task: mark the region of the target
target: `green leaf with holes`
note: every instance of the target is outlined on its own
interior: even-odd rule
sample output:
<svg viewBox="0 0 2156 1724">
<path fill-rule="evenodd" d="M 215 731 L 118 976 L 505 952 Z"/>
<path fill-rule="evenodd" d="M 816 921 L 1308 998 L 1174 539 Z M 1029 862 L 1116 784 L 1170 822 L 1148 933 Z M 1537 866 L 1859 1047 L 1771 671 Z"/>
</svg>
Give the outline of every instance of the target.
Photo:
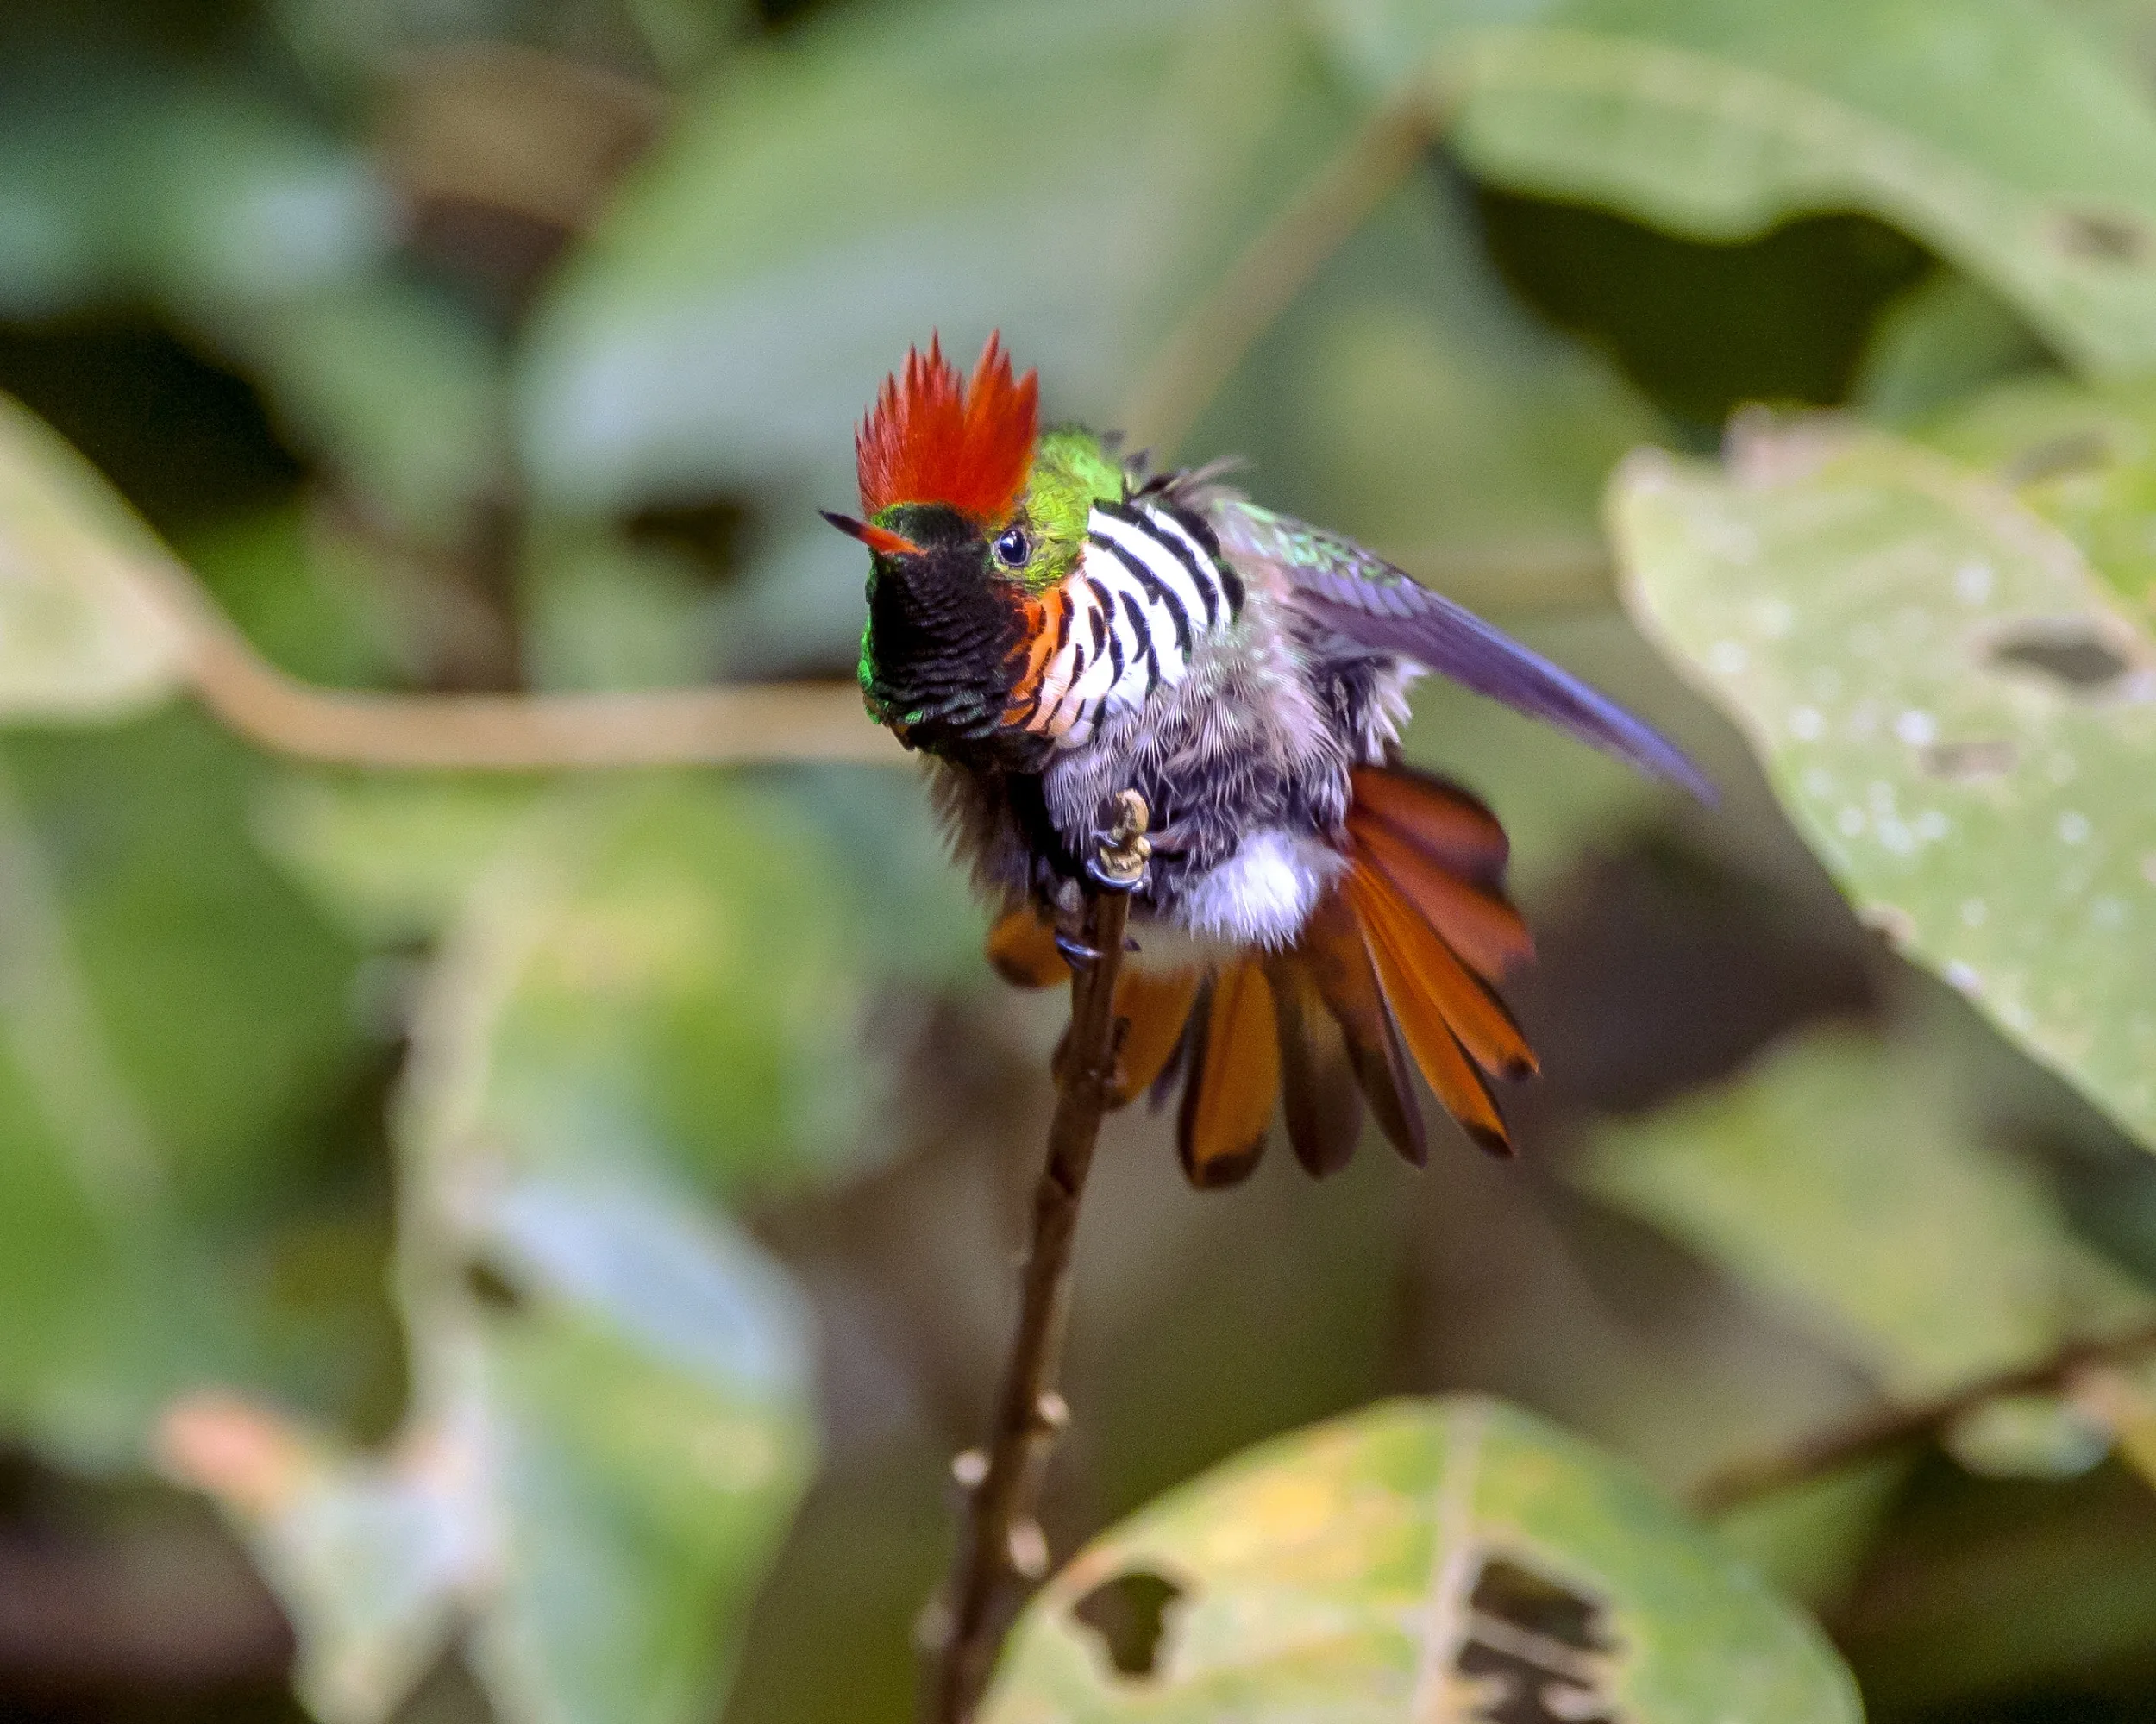
<svg viewBox="0 0 2156 1724">
<path fill-rule="evenodd" d="M 2143 629 L 2156 629 L 2156 537 L 2149 530 L 2156 509 L 2156 386 L 2131 383 L 2094 388 L 2063 377 L 2040 376 L 1998 385 L 1915 429 L 1917 440 L 1993 477 L 2028 507 L 2075 540 L 2096 569 L 2124 599 Z"/>
<path fill-rule="evenodd" d="M 1018 1626 L 983 1714 L 987 1724 L 1044 1724 L 1062 1719 L 1187 1721 L 1420 1721 L 1420 1724 L 1651 1720 L 1656 1724 L 1853 1724 L 1862 1715 L 1852 1683 L 1818 1629 L 1620 1464 L 1536 1417 L 1477 1397 L 1388 1403 L 1262 1445 L 1163 1498 L 1086 1549 L 1037 1597 Z"/>
<path fill-rule="evenodd" d="M 2156 367 L 2156 113 L 2126 66 L 2049 9 L 2009 0 L 1827 0 L 1771 6 L 1751 0 L 1531 0 L 1526 5 L 1489 0 L 1349 0 L 1327 9 L 1344 56 L 1376 91 L 1413 91 L 1444 112 L 1448 141 L 1477 172 L 1513 190 L 1605 207 L 1672 232 L 1713 241 L 1752 238 L 1797 215 L 1855 209 L 1905 229 L 1996 290 L 2078 363 L 2096 373 L 2126 375 Z"/>
<path fill-rule="evenodd" d="M 2156 1149 L 2156 643 L 2139 630 L 2073 542 L 1989 476 L 1917 446 L 1829 421 L 1739 428 L 1726 467 L 1641 455 L 1614 480 L 1610 511 L 1633 615 L 1674 661 L 1740 724 L 1797 824 L 1863 915 L 1911 957 L 1936 969 L 2021 1045 L 2078 1083 L 2129 1132 Z"/>
<path fill-rule="evenodd" d="M 97 473 L 49 428 L 12 401 L 0 396 L 0 718 L 105 719 L 136 712 L 168 697 L 181 683 L 183 638 L 142 572 L 147 561 L 164 555 Z"/>
</svg>

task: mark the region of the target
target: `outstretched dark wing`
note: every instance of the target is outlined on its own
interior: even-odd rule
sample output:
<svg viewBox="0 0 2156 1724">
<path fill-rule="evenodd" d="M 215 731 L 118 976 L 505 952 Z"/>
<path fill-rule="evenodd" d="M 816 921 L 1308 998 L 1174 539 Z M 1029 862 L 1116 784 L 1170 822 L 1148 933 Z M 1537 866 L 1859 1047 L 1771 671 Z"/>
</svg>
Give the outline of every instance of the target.
<svg viewBox="0 0 2156 1724">
<path fill-rule="evenodd" d="M 1591 686 L 1510 638 L 1462 606 L 1422 586 L 1405 573 L 1351 542 L 1237 498 L 1218 499 L 1210 516 L 1225 551 L 1262 560 L 1284 571 L 1300 609 L 1363 648 L 1415 661 L 1479 693 L 1556 726 L 1649 774 L 1679 785 L 1706 803 L 1715 799 L 1713 787 L 1688 757 L 1660 734 Z"/>
</svg>

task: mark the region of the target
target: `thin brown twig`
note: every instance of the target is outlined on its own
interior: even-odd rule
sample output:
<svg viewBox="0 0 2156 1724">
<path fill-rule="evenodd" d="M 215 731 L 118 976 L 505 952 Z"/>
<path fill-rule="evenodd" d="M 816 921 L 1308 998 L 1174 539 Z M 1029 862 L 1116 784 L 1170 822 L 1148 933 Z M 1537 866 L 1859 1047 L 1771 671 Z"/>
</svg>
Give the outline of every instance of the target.
<svg viewBox="0 0 2156 1724">
<path fill-rule="evenodd" d="M 966 1497 L 963 1527 L 946 1586 L 930 1606 L 924 1638 L 930 1661 L 924 1711 L 935 1724 L 967 1724 L 987 1683 L 996 1652 L 1024 1587 L 1046 1571 L 1047 1551 L 1034 1515 L 1048 1454 L 1069 1414 L 1056 1387 L 1069 1300 L 1072 1249 L 1082 1194 L 1115 1075 L 1120 1031 L 1113 1005 L 1127 923 L 1128 890 L 1144 874 L 1148 812 L 1141 797 L 1125 791 L 1115 833 L 1100 855 L 1103 871 L 1123 889 L 1088 890 L 1081 938 L 1096 957 L 1075 972 L 1069 1035 L 1058 1069 L 1058 1091 L 1044 1165 L 1034 1194 L 1031 1243 L 1023 1274 L 1020 1312 L 997 1396 L 987 1447 L 961 1454 L 953 1468 Z"/>
<path fill-rule="evenodd" d="M 1984 1403 L 2002 1396 L 2059 1390 L 2088 1369 L 2156 1350 L 2156 1321 L 2112 1336 L 2071 1340 L 2042 1360 L 2000 1372 L 1927 1400 L 1889 1407 L 1801 1439 L 1786 1448 L 1724 1468 L 1710 1475 L 1689 1493 L 1695 1509 L 1716 1515 L 1761 1496 L 1837 1471 L 1908 1444 L 1927 1439 Z"/>
<path fill-rule="evenodd" d="M 204 704 L 233 730 L 275 753 L 323 763 L 431 769 L 545 769 L 819 762 L 894 762 L 903 757 L 888 732 L 868 720 L 849 684 L 801 683 L 574 695 L 404 695 L 326 690 L 294 680 L 266 661 L 218 609 L 185 567 L 159 556 L 143 556 L 131 567 L 182 636 L 188 679 Z"/>
<path fill-rule="evenodd" d="M 321 763 L 394 768 L 522 770 L 824 762 L 891 764 L 903 757 L 887 731 L 867 722 L 849 685 L 799 683 L 582 695 L 404 695 L 323 689 L 288 676 L 264 660 L 177 561 L 155 554 L 133 559 L 133 572 L 181 633 L 189 680 L 204 704 L 235 732 L 277 754 Z M 1139 443 L 1171 450 L 1258 336 L 1402 177 L 1434 133 L 1430 93 L 1417 91 L 1377 115 L 1254 241 L 1173 334 L 1124 422 Z"/>
<path fill-rule="evenodd" d="M 532 770 L 823 762 L 896 765 L 905 757 L 887 731 L 867 721 L 851 684 L 802 682 L 578 695 L 402 695 L 324 689 L 292 678 L 266 661 L 181 566 L 143 557 L 133 567 L 182 634 L 190 683 L 203 703 L 231 730 L 276 754 L 326 764 L 446 770 Z M 1399 554 L 1403 566 L 1450 589 L 1488 590 L 1480 601 L 1489 609 L 1565 610 L 1592 604 L 1607 592 L 1608 567 L 1597 547 L 1565 542 L 1466 553 L 1436 547 Z"/>
<path fill-rule="evenodd" d="M 851 684 L 805 682 L 573 695 L 403 695 L 325 689 L 292 678 L 265 661 L 181 566 L 144 557 L 133 567 L 183 636 L 188 679 L 201 701 L 233 731 L 277 754 L 319 763 L 408 769 L 536 770 L 823 762 L 895 765 L 906 757 L 887 730 L 867 721 Z M 1566 610 L 1591 605 L 1607 593 L 1608 567 L 1596 547 L 1566 542 L 1463 553 L 1435 547 L 1399 554 L 1403 567 L 1470 598 L 1495 610 Z"/>
<path fill-rule="evenodd" d="M 1345 147 L 1244 249 L 1219 281 L 1183 318 L 1150 367 L 1142 386 L 1126 407 L 1122 426 L 1132 447 L 1171 455 L 1254 342 L 1285 309 L 1319 266 L 1347 240 L 1401 180 L 1433 136 L 1429 93 L 1420 89 L 1375 115 Z"/>
</svg>

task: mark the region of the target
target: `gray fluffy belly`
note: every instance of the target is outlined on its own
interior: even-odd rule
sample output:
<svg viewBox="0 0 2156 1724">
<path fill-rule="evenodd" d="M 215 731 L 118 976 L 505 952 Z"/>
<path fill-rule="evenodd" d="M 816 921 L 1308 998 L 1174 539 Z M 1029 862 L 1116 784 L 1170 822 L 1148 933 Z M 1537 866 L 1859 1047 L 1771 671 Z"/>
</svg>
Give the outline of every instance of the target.
<svg viewBox="0 0 2156 1724">
<path fill-rule="evenodd" d="M 1132 912 L 1149 957 L 1163 950 L 1288 944 L 1344 865 L 1344 829 L 1353 766 L 1379 762 L 1391 740 L 1408 668 L 1357 650 L 1337 659 L 1286 626 L 1258 591 L 1238 630 L 1206 643 L 1179 681 L 1159 689 L 1143 706 L 1106 715 L 1086 743 L 1050 754 L 1034 773 L 995 776 L 954 769 L 939 774 L 938 793 L 959 849 L 971 856 L 978 885 L 1006 901 L 1027 897 L 1048 908 L 1075 910 L 1083 859 L 1098 849 L 1121 791 L 1134 788 L 1147 802 L 1156 854 Z"/>
</svg>

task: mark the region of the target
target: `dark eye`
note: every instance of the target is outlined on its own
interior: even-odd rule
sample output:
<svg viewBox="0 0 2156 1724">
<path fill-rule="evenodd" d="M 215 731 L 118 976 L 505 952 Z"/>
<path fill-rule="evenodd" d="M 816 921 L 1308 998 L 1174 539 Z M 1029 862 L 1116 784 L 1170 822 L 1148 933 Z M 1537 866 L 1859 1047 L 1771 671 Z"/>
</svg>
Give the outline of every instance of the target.
<svg viewBox="0 0 2156 1724">
<path fill-rule="evenodd" d="M 1014 568 L 1023 566 L 1030 557 L 1031 548 L 1029 537 L 1022 529 L 1014 526 L 1006 530 L 993 542 L 993 549 L 997 559 L 1006 567 Z"/>
</svg>

